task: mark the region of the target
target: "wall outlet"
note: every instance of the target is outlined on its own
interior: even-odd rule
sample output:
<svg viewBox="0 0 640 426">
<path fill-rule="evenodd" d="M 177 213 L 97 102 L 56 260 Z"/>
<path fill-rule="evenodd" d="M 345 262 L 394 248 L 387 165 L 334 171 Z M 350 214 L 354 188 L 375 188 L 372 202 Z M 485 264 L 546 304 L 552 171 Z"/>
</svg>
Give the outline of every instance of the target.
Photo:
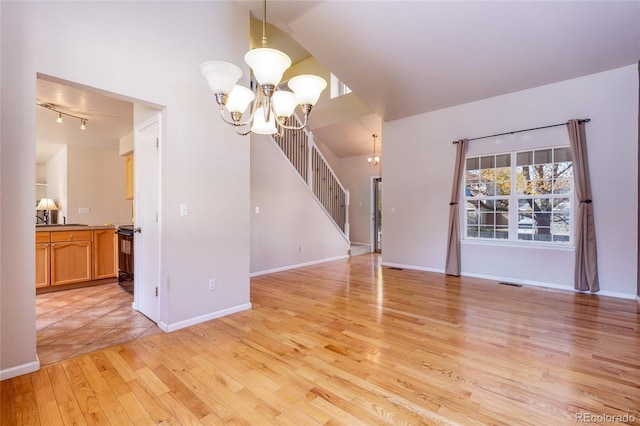
<svg viewBox="0 0 640 426">
<path fill-rule="evenodd" d="M 304 252 L 304 245 L 300 245 L 299 248 L 299 252 Z"/>
<path fill-rule="evenodd" d="M 215 278 L 211 278 L 209 281 L 209 291 L 216 290 L 216 280 Z"/>
<path fill-rule="evenodd" d="M 79 214 L 89 214 L 90 212 L 90 208 L 79 208 L 78 211 Z"/>
</svg>

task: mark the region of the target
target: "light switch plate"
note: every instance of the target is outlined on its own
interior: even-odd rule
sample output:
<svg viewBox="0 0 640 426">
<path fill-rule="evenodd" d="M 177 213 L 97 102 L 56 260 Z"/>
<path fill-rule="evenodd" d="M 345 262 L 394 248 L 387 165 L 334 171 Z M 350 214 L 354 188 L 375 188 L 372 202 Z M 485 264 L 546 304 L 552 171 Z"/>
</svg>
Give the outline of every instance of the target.
<svg viewBox="0 0 640 426">
<path fill-rule="evenodd" d="M 189 212 L 188 209 L 188 205 L 186 204 L 180 204 L 180 216 L 188 216 Z"/>
</svg>

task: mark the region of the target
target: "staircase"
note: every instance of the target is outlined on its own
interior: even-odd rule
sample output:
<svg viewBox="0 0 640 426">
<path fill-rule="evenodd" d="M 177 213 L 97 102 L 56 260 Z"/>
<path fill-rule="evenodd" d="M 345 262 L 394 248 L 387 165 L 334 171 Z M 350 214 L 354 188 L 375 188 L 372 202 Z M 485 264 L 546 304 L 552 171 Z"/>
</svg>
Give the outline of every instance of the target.
<svg viewBox="0 0 640 426">
<path fill-rule="evenodd" d="M 365 244 L 351 243 L 349 253 L 350 256 L 356 256 L 364 254 L 368 254 L 371 253 L 371 247 L 369 244 Z"/>
<path fill-rule="evenodd" d="M 283 129 L 280 135 L 276 135 L 272 138 L 296 170 L 303 181 L 335 225 L 341 232 L 346 240 L 349 241 L 349 223 L 348 218 L 349 192 L 341 184 L 313 141 L 313 135 L 305 129 L 297 130 Z M 301 125 L 295 115 L 291 117 L 297 121 L 297 126 Z"/>
</svg>

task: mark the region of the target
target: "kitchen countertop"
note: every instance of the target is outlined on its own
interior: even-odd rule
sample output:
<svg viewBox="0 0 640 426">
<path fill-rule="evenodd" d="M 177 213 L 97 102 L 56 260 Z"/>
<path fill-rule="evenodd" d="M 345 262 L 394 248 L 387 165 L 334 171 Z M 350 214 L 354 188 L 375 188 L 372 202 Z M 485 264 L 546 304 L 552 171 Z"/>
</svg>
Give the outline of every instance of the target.
<svg viewBox="0 0 640 426">
<path fill-rule="evenodd" d="M 57 225 L 36 225 L 36 232 L 44 232 L 67 231 L 74 231 L 91 230 L 112 229 L 116 229 L 116 225 L 81 225 L 77 224 Z"/>
</svg>

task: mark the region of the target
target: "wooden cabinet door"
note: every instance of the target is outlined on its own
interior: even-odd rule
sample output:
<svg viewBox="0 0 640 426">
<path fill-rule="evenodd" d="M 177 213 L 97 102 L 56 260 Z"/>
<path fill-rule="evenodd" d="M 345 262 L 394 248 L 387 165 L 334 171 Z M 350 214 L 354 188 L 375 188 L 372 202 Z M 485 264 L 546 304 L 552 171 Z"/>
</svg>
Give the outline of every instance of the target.
<svg viewBox="0 0 640 426">
<path fill-rule="evenodd" d="M 128 200 L 134 200 L 134 158 L 133 153 L 125 158 L 125 198 Z"/>
<path fill-rule="evenodd" d="M 36 270 L 36 288 L 45 287 L 50 286 L 50 243 L 46 242 L 47 243 L 36 243 L 35 248 Z"/>
<path fill-rule="evenodd" d="M 115 229 L 106 229 L 102 230 L 93 230 L 93 280 L 108 278 L 112 278 L 117 276 L 117 249 Z"/>
<path fill-rule="evenodd" d="M 91 241 L 75 241 L 71 242 L 56 242 L 51 244 L 51 286 L 87 281 L 91 281 Z"/>
</svg>

